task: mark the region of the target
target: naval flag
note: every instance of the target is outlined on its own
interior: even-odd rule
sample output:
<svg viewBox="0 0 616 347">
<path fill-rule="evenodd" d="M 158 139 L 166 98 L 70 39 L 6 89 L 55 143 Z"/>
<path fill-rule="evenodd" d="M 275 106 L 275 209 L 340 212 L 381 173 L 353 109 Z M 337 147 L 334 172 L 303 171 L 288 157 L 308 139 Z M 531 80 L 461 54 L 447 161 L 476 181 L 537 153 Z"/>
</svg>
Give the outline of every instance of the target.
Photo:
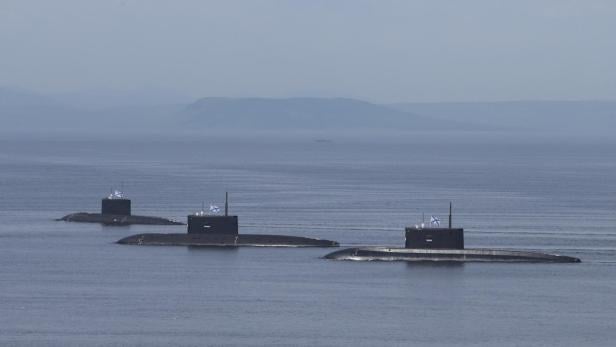
<svg viewBox="0 0 616 347">
<path fill-rule="evenodd" d="M 218 213 L 220 212 L 220 208 L 219 207 L 214 205 L 210 205 L 210 208 L 209 209 L 211 213 Z"/>
<path fill-rule="evenodd" d="M 431 225 L 439 227 L 440 225 L 440 219 L 438 217 L 432 216 L 431 215 L 431 219 L 430 223 Z"/>
<path fill-rule="evenodd" d="M 123 198 L 123 194 L 122 192 L 118 190 L 114 190 L 108 197 L 108 199 L 121 199 Z"/>
</svg>

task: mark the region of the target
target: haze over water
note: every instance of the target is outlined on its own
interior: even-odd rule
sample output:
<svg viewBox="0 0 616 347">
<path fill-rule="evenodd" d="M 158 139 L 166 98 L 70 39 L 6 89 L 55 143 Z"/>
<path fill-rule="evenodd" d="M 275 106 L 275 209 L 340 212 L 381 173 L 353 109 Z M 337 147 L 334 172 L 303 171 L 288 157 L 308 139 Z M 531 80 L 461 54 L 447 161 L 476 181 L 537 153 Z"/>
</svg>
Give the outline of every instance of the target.
<svg viewBox="0 0 616 347">
<path fill-rule="evenodd" d="M 616 100 L 616 20 L 616 2 L 608 0 L 416 1 L 304 1 L 0 0 L 0 346 L 264 346 L 542 346 L 613 346 L 616 339 Z M 435 216 L 446 222 L 449 203 L 454 202 L 454 226 L 465 228 L 465 246 L 530 250 L 580 257 L 579 264 L 529 264 L 473 263 L 454 265 L 328 261 L 320 258 L 334 249 L 138 247 L 115 244 L 117 240 L 136 233 L 183 233 L 185 226 L 106 227 L 96 224 L 57 222 L 53 220 L 73 212 L 99 212 L 101 199 L 120 187 L 132 201 L 133 213 L 186 220 L 186 216 L 209 204 L 224 206 L 224 192 L 229 191 L 231 213 L 239 215 L 240 232 L 296 235 L 340 241 L 342 247 L 377 245 L 403 246 L 403 229 Z"/>
<path fill-rule="evenodd" d="M 616 281 L 616 200 L 616 159 L 613 143 L 517 143 L 509 141 L 448 139 L 438 136 L 411 136 L 402 139 L 344 138 L 250 139 L 157 139 L 153 138 L 79 139 L 3 138 L 0 144 L 0 220 L 0 344 L 7 345 L 367 345 L 558 345 L 563 346 L 610 345 L 616 337 L 613 327 Z M 403 227 L 420 222 L 422 213 L 446 218 L 449 200 L 454 202 L 454 225 L 466 228 L 466 247 L 531 249 L 580 257 L 581 264 L 524 264 L 472 263 L 456 266 L 396 263 L 327 261 L 319 258 L 332 249 L 278 249 L 274 248 L 202 249 L 179 247 L 138 247 L 113 244 L 122 237 L 141 232 L 185 232 L 185 226 L 142 226 L 116 227 L 51 221 L 73 211 L 97 211 L 111 184 L 117 187 L 123 183 L 126 195 L 133 200 L 133 213 L 185 219 L 186 215 L 199 209 L 202 201 L 222 205 L 225 190 L 230 192 L 232 212 L 240 216 L 240 232 L 301 235 L 339 240 L 343 245 L 403 245 Z"/>
</svg>

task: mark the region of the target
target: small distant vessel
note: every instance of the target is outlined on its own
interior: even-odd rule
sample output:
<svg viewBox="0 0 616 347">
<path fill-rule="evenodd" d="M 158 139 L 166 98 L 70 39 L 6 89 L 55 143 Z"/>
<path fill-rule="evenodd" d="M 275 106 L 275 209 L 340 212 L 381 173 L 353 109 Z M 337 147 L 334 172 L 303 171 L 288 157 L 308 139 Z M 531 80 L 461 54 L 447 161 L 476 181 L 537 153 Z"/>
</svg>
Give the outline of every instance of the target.
<svg viewBox="0 0 616 347">
<path fill-rule="evenodd" d="M 121 191 L 117 190 L 113 190 L 109 195 L 101 200 L 101 213 L 93 213 L 81 212 L 69 214 L 56 220 L 59 221 L 76 222 L 91 223 L 98 223 L 106 225 L 120 226 L 136 224 L 153 225 L 183 225 L 183 223 L 159 217 L 131 215 L 131 200 L 125 197 Z"/>
<path fill-rule="evenodd" d="M 366 261 L 402 261 L 415 262 L 419 261 L 430 262 L 541 262 L 564 263 L 580 263 L 580 258 L 536 252 L 496 249 L 464 249 L 464 228 L 452 228 L 452 207 L 450 203 L 449 222 L 449 228 L 440 228 L 440 221 L 433 216 L 429 227 L 423 224 L 405 228 L 405 248 L 379 247 L 369 247 L 349 248 L 327 254 L 324 259 Z"/>
<path fill-rule="evenodd" d="M 228 194 L 226 194 L 224 215 L 218 215 L 219 210 L 217 206 L 211 205 L 209 214 L 203 210 L 187 216 L 187 233 L 171 233 L 167 234 L 157 233 L 146 233 L 129 236 L 118 241 L 119 244 L 136 245 L 169 246 L 191 246 L 214 247 L 239 247 L 243 246 L 266 247 L 338 247 L 338 243 L 334 241 L 295 236 L 256 234 L 239 234 L 238 216 L 228 214 Z"/>
</svg>

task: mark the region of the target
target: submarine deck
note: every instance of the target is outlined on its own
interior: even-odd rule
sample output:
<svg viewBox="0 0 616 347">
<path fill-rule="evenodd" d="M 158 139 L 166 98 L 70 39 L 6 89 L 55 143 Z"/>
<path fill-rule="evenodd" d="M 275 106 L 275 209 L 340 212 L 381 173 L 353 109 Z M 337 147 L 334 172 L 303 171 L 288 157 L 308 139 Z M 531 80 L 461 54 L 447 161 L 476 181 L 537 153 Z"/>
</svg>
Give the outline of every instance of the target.
<svg viewBox="0 0 616 347">
<path fill-rule="evenodd" d="M 171 246 L 236 247 L 244 246 L 263 247 L 339 247 L 338 243 L 334 241 L 294 236 L 255 234 L 241 234 L 237 235 L 219 234 L 176 234 L 145 233 L 129 236 L 118 241 L 119 244 L 134 245 Z"/>
<path fill-rule="evenodd" d="M 464 262 L 539 262 L 562 263 L 575 263 L 580 262 L 580 258 L 535 252 L 525 251 L 490 249 L 415 249 L 399 248 L 377 247 L 366 247 L 364 248 L 350 248 L 333 252 L 324 256 L 324 259 L 367 261 L 415 261 Z"/>
<path fill-rule="evenodd" d="M 80 212 L 71 214 L 55 220 L 60 221 L 74 222 L 91 223 L 98 223 L 108 225 L 114 225 L 118 226 L 138 224 L 149 225 L 185 225 L 183 223 L 159 217 L 131 215 L 118 215 Z"/>
</svg>

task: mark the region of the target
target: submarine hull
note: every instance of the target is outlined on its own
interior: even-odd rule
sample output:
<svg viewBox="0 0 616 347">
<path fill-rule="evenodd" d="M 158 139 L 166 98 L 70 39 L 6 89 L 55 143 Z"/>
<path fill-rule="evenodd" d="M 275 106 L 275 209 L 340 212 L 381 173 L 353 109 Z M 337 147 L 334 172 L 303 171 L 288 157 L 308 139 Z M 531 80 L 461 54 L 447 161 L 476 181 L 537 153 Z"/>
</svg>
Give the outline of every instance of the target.
<svg viewBox="0 0 616 347">
<path fill-rule="evenodd" d="M 199 234 L 195 233 L 189 234 L 169 234 L 148 233 L 129 236 L 116 242 L 120 244 L 135 245 L 171 246 L 236 247 L 246 246 L 261 247 L 336 247 L 340 245 L 334 241 L 302 237 L 279 235 L 245 234 L 234 235 L 224 234 Z"/>
<path fill-rule="evenodd" d="M 488 249 L 418 249 L 398 248 L 376 247 L 368 247 L 366 248 L 349 248 L 327 254 L 324 258 L 338 260 L 373 261 L 396 261 L 419 262 L 517 262 L 548 263 L 579 263 L 580 259 L 573 257 L 541 253 L 537 252 Z"/>
<path fill-rule="evenodd" d="M 134 215 L 119 215 L 111 214 L 89 213 L 80 212 L 82 213 L 76 213 L 70 214 L 56 220 L 59 221 L 76 222 L 89 223 L 98 223 L 107 225 L 120 226 L 137 224 L 148 225 L 185 225 L 183 223 L 159 217 L 142 216 Z"/>
</svg>

